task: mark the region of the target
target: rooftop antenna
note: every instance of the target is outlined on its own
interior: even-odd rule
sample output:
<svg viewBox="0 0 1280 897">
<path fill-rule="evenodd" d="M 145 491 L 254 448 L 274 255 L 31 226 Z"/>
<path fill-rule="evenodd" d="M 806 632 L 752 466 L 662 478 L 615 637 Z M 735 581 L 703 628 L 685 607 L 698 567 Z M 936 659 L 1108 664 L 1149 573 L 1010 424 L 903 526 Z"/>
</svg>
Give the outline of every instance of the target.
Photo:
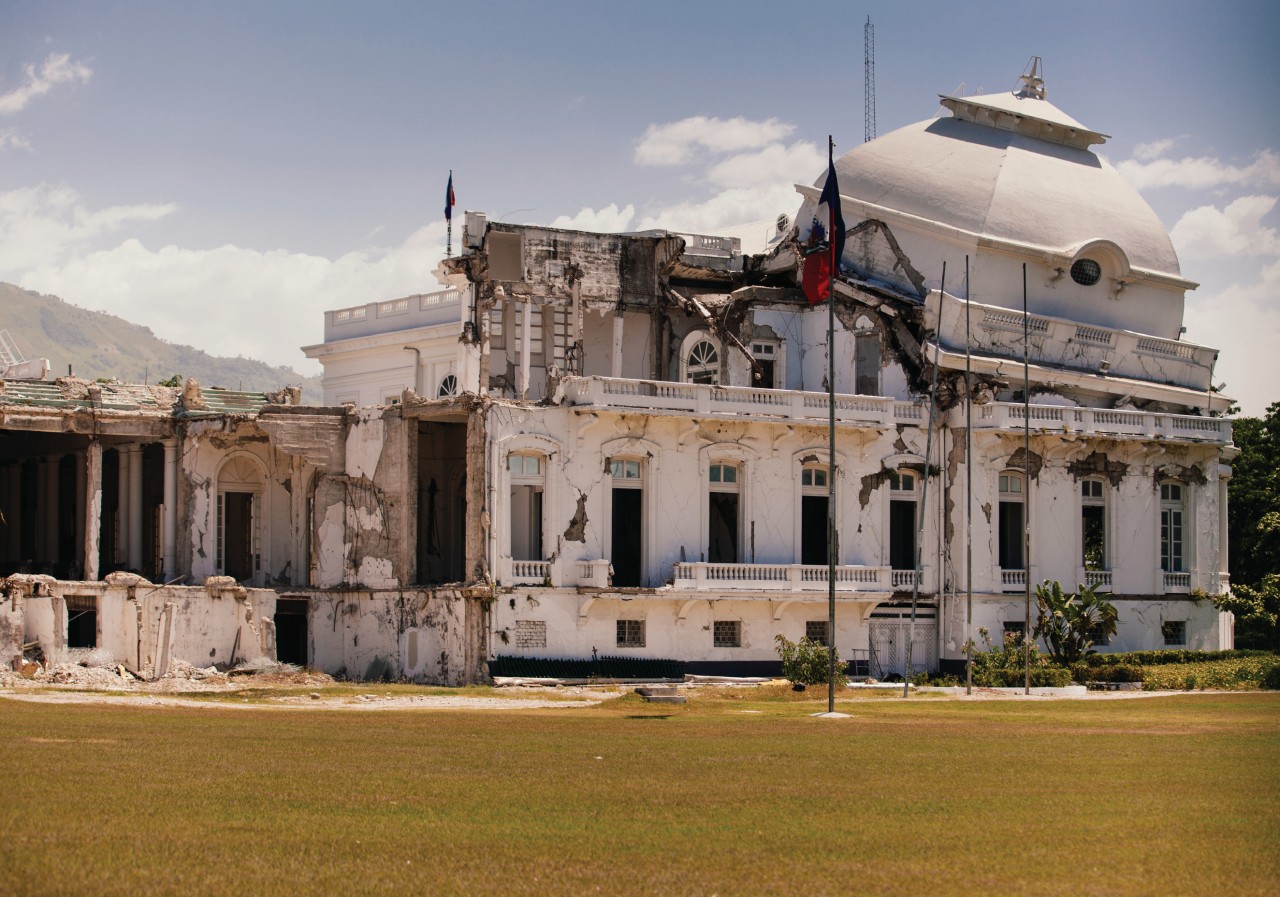
<svg viewBox="0 0 1280 897">
<path fill-rule="evenodd" d="M 1013 92 L 1015 96 L 1025 98 L 1046 99 L 1046 93 L 1042 71 L 1042 61 L 1040 56 L 1032 56 L 1025 70 L 1018 80 L 1020 87 L 1016 85 Z"/>
<path fill-rule="evenodd" d="M 864 143 L 875 139 L 876 135 L 875 93 L 874 26 L 868 14 L 864 29 Z"/>
</svg>

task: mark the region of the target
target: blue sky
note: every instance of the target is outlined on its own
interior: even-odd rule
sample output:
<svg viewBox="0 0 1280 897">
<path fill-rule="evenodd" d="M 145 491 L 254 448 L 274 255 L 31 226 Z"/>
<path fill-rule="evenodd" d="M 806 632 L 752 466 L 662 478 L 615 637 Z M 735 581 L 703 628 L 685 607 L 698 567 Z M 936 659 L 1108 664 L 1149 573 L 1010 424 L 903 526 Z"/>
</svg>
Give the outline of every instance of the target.
<svg viewBox="0 0 1280 897">
<path fill-rule="evenodd" d="M 296 347 L 321 340 L 322 310 L 438 288 L 431 273 L 443 250 L 442 193 L 452 168 L 460 206 L 519 221 L 612 229 L 656 226 L 713 231 L 796 211 L 793 183 L 816 179 L 827 133 L 848 150 L 863 138 L 863 22 L 869 13 L 876 27 L 878 133 L 935 115 L 937 93 L 1008 90 L 1032 54 L 1043 57 L 1050 101 L 1113 139 L 1099 150 L 1137 185 L 1173 233 L 1184 275 L 1203 284 L 1188 300 L 1188 339 L 1223 349 L 1217 378 L 1254 415 L 1280 397 L 1280 212 L 1280 105 L 1271 94 L 1279 80 L 1280 4 L 1078 3 L 1032 8 L 1006 3 L 486 3 L 31 3 L 0 0 L 0 278 L 146 324 L 166 339 L 314 370 Z"/>
</svg>

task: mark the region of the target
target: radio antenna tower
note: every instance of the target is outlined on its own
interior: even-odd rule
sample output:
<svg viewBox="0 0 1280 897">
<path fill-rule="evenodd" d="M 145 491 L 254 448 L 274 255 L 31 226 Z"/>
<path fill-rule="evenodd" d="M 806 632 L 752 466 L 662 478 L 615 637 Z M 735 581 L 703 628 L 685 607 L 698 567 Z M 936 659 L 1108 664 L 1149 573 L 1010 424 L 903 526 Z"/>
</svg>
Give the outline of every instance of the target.
<svg viewBox="0 0 1280 897">
<path fill-rule="evenodd" d="M 874 26 L 868 14 L 864 30 L 864 142 L 873 140 L 876 136 L 875 84 L 875 48 Z"/>
</svg>

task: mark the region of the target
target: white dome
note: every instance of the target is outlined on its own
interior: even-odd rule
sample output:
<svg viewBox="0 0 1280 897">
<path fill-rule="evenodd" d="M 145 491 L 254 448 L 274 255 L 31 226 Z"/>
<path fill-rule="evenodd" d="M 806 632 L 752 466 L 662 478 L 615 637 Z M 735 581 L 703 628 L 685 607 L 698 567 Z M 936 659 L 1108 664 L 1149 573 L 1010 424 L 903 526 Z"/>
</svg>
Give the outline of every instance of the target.
<svg viewBox="0 0 1280 897">
<path fill-rule="evenodd" d="M 941 99 L 954 115 L 910 125 L 853 149 L 836 161 L 841 195 L 986 237 L 1068 254 L 1096 241 L 1112 242 L 1126 257 L 1130 267 L 1179 278 L 1178 259 L 1163 224 L 1136 190 L 1111 166 L 1086 148 L 1106 137 L 1083 126 L 1043 99 L 1010 94 Z M 875 213 L 846 207 L 847 226 Z"/>
</svg>

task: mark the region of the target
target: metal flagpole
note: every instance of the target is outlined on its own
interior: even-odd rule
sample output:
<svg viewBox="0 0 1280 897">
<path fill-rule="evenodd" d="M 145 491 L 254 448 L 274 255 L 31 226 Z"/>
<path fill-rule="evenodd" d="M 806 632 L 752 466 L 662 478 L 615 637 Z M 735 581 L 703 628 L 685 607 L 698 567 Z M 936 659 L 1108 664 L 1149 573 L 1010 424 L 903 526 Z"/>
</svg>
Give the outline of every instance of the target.
<svg viewBox="0 0 1280 897">
<path fill-rule="evenodd" d="M 1024 694 L 1029 695 L 1030 683 L 1030 654 L 1031 638 L 1030 615 L 1031 578 L 1030 547 L 1031 491 L 1030 435 L 1029 417 L 1029 321 L 1027 299 L 1027 283 L 1026 262 L 1022 265 L 1023 283 L 1024 345 L 1024 457 L 1024 576 L 1025 586 L 1024 641 L 1024 665 L 1025 671 Z"/>
<path fill-rule="evenodd" d="M 904 655 L 903 682 L 903 697 L 909 697 L 910 672 L 913 662 L 912 658 L 919 592 L 922 576 L 922 546 L 925 527 L 930 463 L 935 417 L 937 376 L 940 357 L 942 313 L 945 287 L 946 265 L 944 260 L 939 291 L 938 319 L 935 328 L 935 351 L 929 398 L 930 405 L 920 506 L 918 510 L 918 522 L 913 574 L 912 608 L 908 632 L 908 641 Z"/>
<path fill-rule="evenodd" d="M 965 263 L 966 305 L 965 325 L 966 347 L 966 439 L 965 454 L 966 476 L 966 506 L 965 517 L 967 534 L 966 539 L 966 624 L 965 632 L 966 658 L 966 694 L 972 694 L 973 642 L 972 638 L 973 606 L 972 574 L 973 568 L 972 543 L 972 406 L 971 333 L 970 327 L 971 307 L 971 291 L 969 277 L 969 257 L 966 253 Z"/>
<path fill-rule="evenodd" d="M 453 205 L 452 171 L 450 169 L 446 199 L 447 243 L 447 247 L 446 258 L 452 255 L 451 247 L 452 243 L 451 235 L 452 231 L 452 220 L 451 209 Z"/>
<path fill-rule="evenodd" d="M 829 446 L 828 471 L 828 602 L 829 606 L 828 635 L 829 666 L 828 713 L 834 713 L 835 672 L 836 662 L 836 638 L 835 571 L 838 540 L 836 524 L 835 477 L 835 368 L 833 339 L 835 318 L 834 305 L 834 277 L 840 259 L 835 257 L 837 247 L 835 205 L 831 204 L 829 208 L 828 238 L 830 245 L 829 251 L 832 255 L 828 286 L 828 339 L 827 343 L 828 365 Z M 834 142 L 829 134 L 829 173 L 832 169 Z"/>
</svg>

